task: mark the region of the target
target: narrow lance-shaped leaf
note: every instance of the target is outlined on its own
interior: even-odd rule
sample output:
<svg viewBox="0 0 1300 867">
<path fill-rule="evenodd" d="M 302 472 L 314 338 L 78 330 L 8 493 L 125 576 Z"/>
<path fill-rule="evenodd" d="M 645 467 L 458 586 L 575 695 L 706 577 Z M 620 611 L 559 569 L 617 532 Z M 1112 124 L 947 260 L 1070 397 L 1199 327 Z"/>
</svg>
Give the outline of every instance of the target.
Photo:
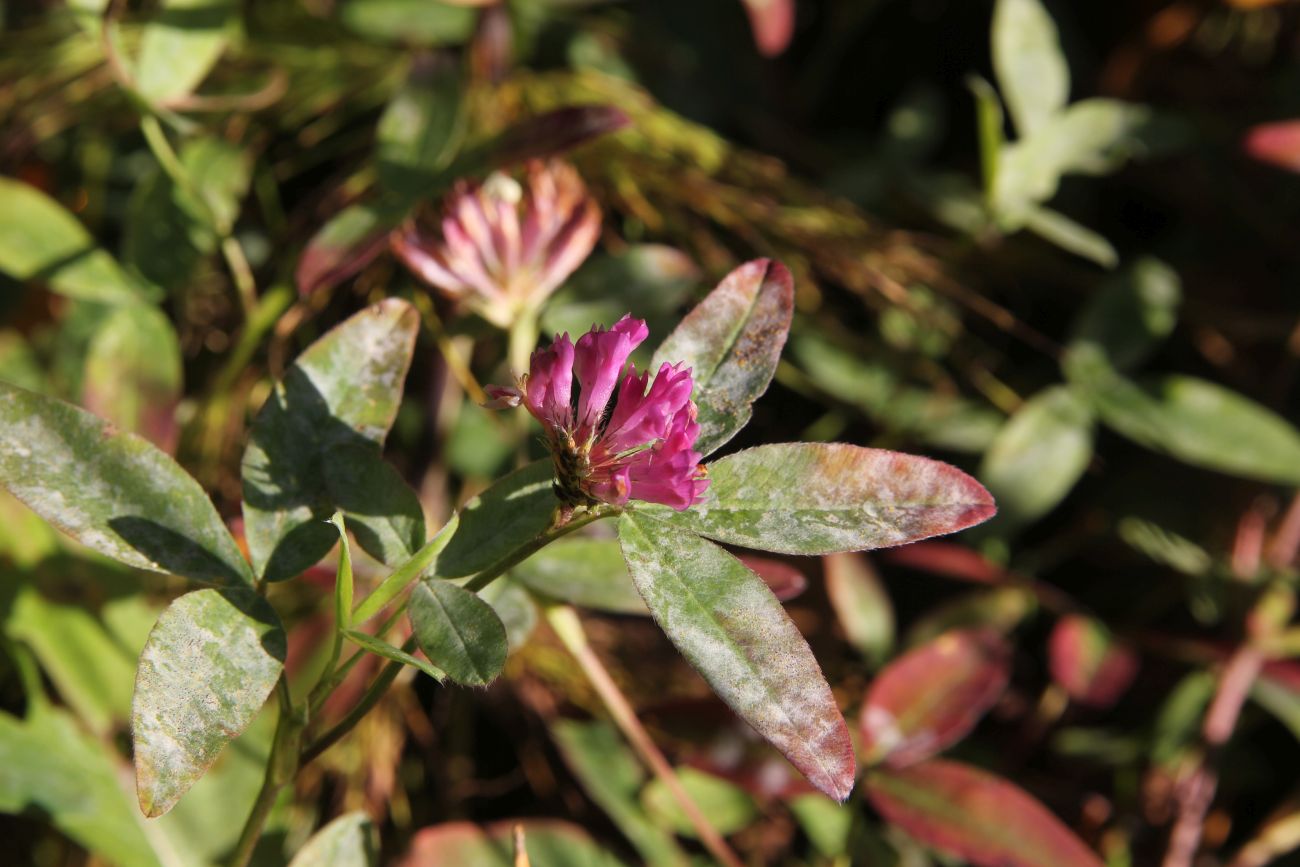
<svg viewBox="0 0 1300 867">
<path fill-rule="evenodd" d="M 141 655 L 133 701 L 132 728 L 138 795 L 142 812 L 151 817 L 163 814 L 200 778 L 225 746 L 252 722 L 281 675 L 287 642 L 275 612 L 265 600 L 246 589 L 204 589 L 179 597 L 160 617 Z"/>
<path fill-rule="evenodd" d="M 376 867 L 379 862 L 377 835 L 369 816 L 362 812 L 352 812 L 333 820 L 314 834 L 298 852 L 290 863 L 288 867 Z"/>
<path fill-rule="evenodd" d="M 664 363 L 678 363 L 692 369 L 695 386 L 693 398 L 699 410 L 700 433 L 694 449 L 706 456 L 728 441 L 751 419 L 753 402 L 765 392 L 773 376 L 788 334 L 793 310 L 793 282 L 787 267 L 773 260 L 758 259 L 737 267 L 687 315 L 656 352 L 650 368 L 655 371 Z"/>
<path fill-rule="evenodd" d="M 777 748 L 820 790 L 840 800 L 846 799 L 853 785 L 855 766 L 848 730 L 811 650 L 763 580 L 718 546 L 638 512 L 627 512 L 620 519 L 619 536 L 632 578 L 661 628 L 687 660 L 734 711 Z"/>
<path fill-rule="evenodd" d="M 425 532 L 423 513 L 415 494 L 381 458 L 381 445 L 395 418 L 418 327 L 418 314 L 409 304 L 392 298 L 355 315 L 313 343 L 291 367 L 257 415 L 243 460 L 245 526 L 254 566 L 269 581 L 292 577 L 318 562 L 334 544 L 337 536 L 327 521 L 335 509 L 343 510 L 359 545 L 389 565 L 405 560 L 423 545 Z"/>
<path fill-rule="evenodd" d="M 1066 105 L 1070 87 L 1069 69 L 1062 52 L 1056 26 L 1039 0 L 997 0 L 991 30 L 993 64 L 1001 90 L 1020 136 L 1029 136 Z"/>
<path fill-rule="evenodd" d="M 825 554 L 893 546 L 963 529 L 985 521 L 997 511 L 988 492 L 968 475 L 947 464 L 925 458 L 888 451 L 846 445 L 793 443 L 762 446 L 732 454 L 708 466 L 711 482 L 703 502 L 683 512 L 654 508 L 655 518 L 725 543 L 788 554 Z"/>
<path fill-rule="evenodd" d="M 420 648 L 435 666 L 443 670 L 457 683 L 473 686 L 485 686 L 493 681 L 503 669 L 508 652 L 508 640 L 504 625 L 490 605 L 471 592 L 448 582 L 436 578 L 419 583 L 413 590 L 408 603 L 410 624 Z"/>
<path fill-rule="evenodd" d="M 119 433 L 102 419 L 63 402 L 0 382 L 0 483 L 42 517 L 88 547 L 131 566 L 180 575 L 217 584 L 248 584 L 253 580 L 247 563 L 200 485 L 169 457 L 139 436 Z"/>
<path fill-rule="evenodd" d="M 1010 675 L 1010 650 L 1000 635 L 991 629 L 948 632 L 885 666 L 871 685 L 859 720 L 864 761 L 873 764 L 884 762 L 893 767 L 906 766 L 936 754 L 964 738 L 1004 691 Z"/>
<path fill-rule="evenodd" d="M 1101 867 L 1102 861 L 1042 804 L 1011 782 L 979 769 L 956 762 L 932 760 L 908 768 L 872 771 L 866 778 L 867 798 L 886 820 L 919 841 L 966 860 L 977 867 Z"/>
<path fill-rule="evenodd" d="M 386 659 L 416 668 L 441 683 L 446 677 L 445 673 L 431 665 L 426 661 L 412 655 L 380 638 L 356 630 L 345 629 L 343 635 L 363 650 Z"/>
<path fill-rule="evenodd" d="M 826 591 L 837 618 L 851 645 L 873 665 L 878 665 L 884 661 L 893 646 L 895 628 L 893 608 L 887 591 L 876 572 L 863 556 L 855 554 L 836 554 L 825 558 Z"/>
</svg>

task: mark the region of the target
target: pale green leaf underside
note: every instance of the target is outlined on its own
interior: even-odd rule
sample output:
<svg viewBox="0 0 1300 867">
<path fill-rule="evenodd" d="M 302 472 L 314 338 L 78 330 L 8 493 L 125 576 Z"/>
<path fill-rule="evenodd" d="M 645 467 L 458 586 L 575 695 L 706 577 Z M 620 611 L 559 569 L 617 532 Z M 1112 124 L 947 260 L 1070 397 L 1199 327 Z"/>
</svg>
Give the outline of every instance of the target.
<svg viewBox="0 0 1300 867">
<path fill-rule="evenodd" d="M 1064 107 L 1069 97 L 1070 81 L 1069 69 L 1061 48 L 1055 23 L 1038 0 L 997 0 L 992 23 L 992 59 L 998 83 L 1020 136 L 1028 136 Z"/>
</svg>

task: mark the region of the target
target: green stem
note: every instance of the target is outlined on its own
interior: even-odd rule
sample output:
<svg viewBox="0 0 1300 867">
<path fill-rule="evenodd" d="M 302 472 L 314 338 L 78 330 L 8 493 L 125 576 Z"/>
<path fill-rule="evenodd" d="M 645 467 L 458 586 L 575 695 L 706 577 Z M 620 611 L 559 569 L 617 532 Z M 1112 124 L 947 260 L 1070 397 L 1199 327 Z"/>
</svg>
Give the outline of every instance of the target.
<svg viewBox="0 0 1300 867">
<path fill-rule="evenodd" d="M 342 720 L 302 750 L 298 763 L 299 767 L 308 764 L 352 730 L 360 721 L 379 701 L 400 672 L 405 667 L 403 663 L 390 662 L 381 672 L 358 703 Z M 402 649 L 409 654 L 418 647 L 413 636 L 402 645 Z"/>
<path fill-rule="evenodd" d="M 360 625 L 376 615 L 404 590 L 430 568 L 455 533 L 459 520 L 458 513 L 422 548 L 410 559 L 392 573 L 356 607 L 352 615 L 353 624 Z"/>
<path fill-rule="evenodd" d="M 310 717 L 314 719 L 329 696 L 347 676 L 359 661 L 367 655 L 368 651 L 360 648 L 346 660 L 331 674 L 327 678 L 323 676 L 321 683 L 314 690 L 309 705 Z M 382 638 L 392 627 L 407 608 L 404 601 L 381 625 L 374 634 L 376 638 Z"/>
<path fill-rule="evenodd" d="M 246 867 L 251 859 L 269 816 L 282 789 L 293 781 L 298 768 L 297 756 L 305 720 L 301 710 L 293 707 L 286 678 L 282 673 L 278 686 L 280 701 L 280 714 L 263 784 L 244 826 L 230 861 L 231 867 Z"/>
<path fill-rule="evenodd" d="M 597 520 L 619 514 L 620 510 L 603 507 L 598 507 L 563 524 L 554 526 L 513 551 L 504 558 L 478 574 L 464 585 L 464 589 L 474 592 L 482 590 L 497 578 L 532 555 L 549 543 Z"/>
</svg>

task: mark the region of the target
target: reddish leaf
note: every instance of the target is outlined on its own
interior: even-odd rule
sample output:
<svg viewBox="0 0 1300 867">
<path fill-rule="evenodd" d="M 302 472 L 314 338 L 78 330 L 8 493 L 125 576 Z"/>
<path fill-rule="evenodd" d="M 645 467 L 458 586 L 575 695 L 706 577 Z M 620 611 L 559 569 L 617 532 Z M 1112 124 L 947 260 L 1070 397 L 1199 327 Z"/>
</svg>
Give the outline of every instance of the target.
<svg viewBox="0 0 1300 867">
<path fill-rule="evenodd" d="M 1064 617 L 1057 623 L 1049 641 L 1049 657 L 1052 676 L 1077 703 L 1093 707 L 1106 708 L 1114 705 L 1130 685 L 1136 673 L 1138 662 L 1136 655 L 1128 648 L 1114 641 L 1105 627 L 1097 621 L 1083 616 L 1072 615 Z"/>
<path fill-rule="evenodd" d="M 1291 120 L 1254 126 L 1247 134 L 1243 143 L 1244 150 L 1253 158 L 1293 172 L 1300 172 L 1300 120 Z"/>
<path fill-rule="evenodd" d="M 893 645 L 895 629 L 894 612 L 887 590 L 865 556 L 857 554 L 836 554 L 825 557 L 825 587 L 832 606 L 849 642 L 874 666 L 880 665 L 887 657 Z"/>
<path fill-rule="evenodd" d="M 483 827 L 467 822 L 450 822 L 425 828 L 416 833 L 404 858 L 398 863 L 398 867 L 506 867 L 518 863 L 513 856 L 512 829 L 516 823 L 522 826 L 525 844 L 532 867 L 615 867 L 622 863 L 595 844 L 582 828 L 563 821 L 530 819 L 519 821 L 502 821 Z"/>
<path fill-rule="evenodd" d="M 1003 638 L 993 630 L 961 630 L 944 634 L 887 665 L 870 687 L 859 721 L 863 759 L 870 764 L 884 762 L 892 767 L 902 767 L 926 759 L 962 739 L 1005 690 L 1010 674 L 1010 650 Z"/>
<path fill-rule="evenodd" d="M 884 818 L 924 844 L 953 854 L 979 867 L 1101 867 L 1102 862 L 1082 841 L 1036 799 L 1010 782 L 988 772 L 956 762 L 933 760 L 904 769 L 874 770 L 866 778 L 867 798 Z"/>
<path fill-rule="evenodd" d="M 946 542 L 918 542 L 889 551 L 883 555 L 890 563 L 954 579 L 976 583 L 995 584 L 1003 583 L 1008 578 L 1002 569 L 977 552 L 962 545 Z"/>
<path fill-rule="evenodd" d="M 400 221 L 400 215 L 388 214 L 373 206 L 358 204 L 346 208 L 326 223 L 309 241 L 301 256 L 295 274 L 296 285 L 300 294 L 305 295 L 318 289 L 336 285 L 356 274 L 377 257 L 387 247 L 389 231 Z"/>
<path fill-rule="evenodd" d="M 562 154 L 600 136 L 617 131 L 630 124 L 631 120 L 623 111 L 611 106 L 593 104 L 561 108 L 522 121 L 504 132 L 487 147 L 490 158 L 488 168 Z"/>
<path fill-rule="evenodd" d="M 744 0 L 757 47 L 764 56 L 773 57 L 782 53 L 788 46 L 793 34 L 795 15 L 795 0 Z"/>
<path fill-rule="evenodd" d="M 807 579 L 800 570 L 786 562 L 772 558 L 750 555 L 739 555 L 738 559 L 764 580 L 778 600 L 785 602 L 795 598 L 802 594 L 807 586 Z"/>
</svg>

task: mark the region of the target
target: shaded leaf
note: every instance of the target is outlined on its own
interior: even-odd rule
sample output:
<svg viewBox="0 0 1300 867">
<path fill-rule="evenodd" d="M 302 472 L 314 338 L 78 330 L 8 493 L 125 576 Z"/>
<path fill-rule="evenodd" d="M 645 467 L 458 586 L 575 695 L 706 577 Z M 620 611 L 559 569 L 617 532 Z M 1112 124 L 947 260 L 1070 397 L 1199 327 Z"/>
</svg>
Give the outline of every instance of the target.
<svg viewBox="0 0 1300 867">
<path fill-rule="evenodd" d="M 907 632 L 904 645 L 910 648 L 925 644 L 954 629 L 990 629 L 1003 635 L 1008 634 L 1036 609 L 1037 601 L 1033 591 L 1024 587 L 1006 586 L 966 594 L 932 608 L 915 621 Z"/>
<path fill-rule="evenodd" d="M 867 798 L 886 820 L 898 826 L 920 842 L 965 859 L 978 867 L 1101 867 L 1102 861 L 1042 804 L 1011 782 L 979 769 L 955 762 L 932 760 L 905 769 L 873 770 L 866 778 Z"/>
<path fill-rule="evenodd" d="M 792 443 L 761 446 L 729 455 L 708 466 L 711 481 L 703 502 L 681 513 L 654 508 L 655 517 L 724 543 L 788 554 L 824 554 L 893 546 L 970 527 L 989 518 L 997 511 L 988 492 L 967 474 L 939 461 L 900 453 L 841 444 Z"/>
<path fill-rule="evenodd" d="M 422 46 L 456 45 L 466 42 L 472 34 L 476 16 L 474 9 L 428 0 L 343 0 L 338 9 L 339 20 L 348 28 L 361 35 L 375 40 Z"/>
<path fill-rule="evenodd" d="M 756 44 L 759 50 L 764 56 L 773 57 L 783 53 L 793 36 L 795 16 L 795 0 L 744 0 Z"/>
<path fill-rule="evenodd" d="M 694 449 L 705 457 L 732 438 L 752 417 L 752 404 L 768 389 L 789 331 L 793 307 L 793 282 L 787 267 L 773 260 L 759 259 L 740 265 L 688 314 L 657 350 L 649 368 L 656 372 L 663 363 L 680 364 L 693 370 L 695 388 L 692 396 L 699 410 L 700 433 Z"/>
<path fill-rule="evenodd" d="M 414 667 L 439 682 L 445 681 L 446 676 L 442 671 L 432 666 L 426 661 L 412 655 L 375 636 L 355 630 L 348 629 L 343 631 L 344 636 L 366 651 L 384 658 Z"/>
<path fill-rule="evenodd" d="M 680 767 L 675 770 L 682 787 L 707 818 L 709 822 L 720 834 L 730 835 L 753 823 L 759 816 L 758 807 L 747 792 L 726 780 L 691 767 Z M 661 823 L 671 827 L 675 833 L 693 839 L 697 837 L 694 827 L 661 779 L 655 778 L 642 790 L 641 798 L 647 812 Z"/>
<path fill-rule="evenodd" d="M 479 593 L 479 597 L 490 605 L 500 619 L 506 631 L 509 651 L 513 653 L 520 649 L 527 641 L 536 627 L 539 617 L 538 607 L 532 596 L 525 588 L 507 576 L 493 582 Z"/>
<path fill-rule="evenodd" d="M 1175 327 L 1182 293 L 1179 275 L 1161 260 L 1147 257 L 1140 259 L 1122 273 L 1111 279 L 1091 298 L 1072 328 L 1071 343 L 1088 343 L 1099 347 L 1117 370 L 1130 369 L 1140 364 Z"/>
<path fill-rule="evenodd" d="M 437 579 L 431 579 L 417 583 L 409 598 L 408 607 L 411 626 L 420 648 L 433 664 L 444 671 L 454 681 L 463 685 L 485 686 L 493 681 L 503 669 L 508 651 L 508 642 L 504 626 L 492 607 L 473 593 L 449 582 Z"/>
<path fill-rule="evenodd" d="M 150 103 L 163 104 L 191 93 L 208 74 L 225 48 L 235 16 L 236 4 L 230 0 L 163 0 L 150 20 L 144 26 L 135 73 L 135 89 Z"/>
<path fill-rule="evenodd" d="M 19 281 L 37 280 L 48 284 L 52 291 L 72 298 L 113 304 L 128 303 L 157 297 L 156 291 L 139 283 L 124 271 L 113 257 L 99 247 L 79 221 L 60 204 L 36 188 L 11 178 L 0 177 L 0 198 L 6 203 L 0 210 L 0 270 Z"/>
<path fill-rule="evenodd" d="M 286 638 L 275 612 L 265 600 L 246 589 L 215 590 L 207 588 L 180 596 L 160 617 L 140 657 L 132 708 L 132 732 L 138 796 L 142 812 L 151 817 L 166 813 L 215 760 L 222 749 L 251 723 L 279 679 L 286 651 Z"/>
<path fill-rule="evenodd" d="M 376 132 L 376 169 L 381 185 L 394 192 L 403 193 L 413 186 L 428 186 L 452 157 L 462 132 L 461 115 L 462 84 L 456 66 L 428 56 L 415 56 L 407 82 L 393 97 L 380 119 Z"/>
<path fill-rule="evenodd" d="M 591 104 L 568 106 L 543 113 L 520 121 L 484 145 L 465 152 L 454 164 L 459 170 L 449 173 L 455 176 L 467 173 L 483 173 L 497 167 L 533 159 L 538 159 L 562 154 L 601 136 L 619 131 L 631 123 L 629 116 L 615 106 Z"/>
<path fill-rule="evenodd" d="M 999 634 L 991 630 L 951 631 L 913 650 L 885 666 L 871 684 L 859 720 L 863 760 L 869 764 L 885 763 L 894 768 L 910 765 L 934 755 L 963 739 L 1000 697 L 1010 678 L 1011 650 Z"/>
<path fill-rule="evenodd" d="M 174 412 L 181 396 L 182 363 L 179 339 L 169 320 L 158 309 L 144 305 L 130 305 L 115 309 L 109 314 L 91 341 L 86 358 L 86 369 L 82 384 L 82 404 L 89 410 L 111 422 L 124 431 L 140 434 L 164 451 L 174 453 L 179 432 Z"/>
<path fill-rule="evenodd" d="M 623 614 L 649 615 L 645 605 L 632 582 L 618 542 L 612 539 L 572 538 L 551 543 L 511 571 L 511 576 L 528 589 L 547 598 L 597 610 Z"/>
<path fill-rule="evenodd" d="M 1027 137 L 1064 108 L 1068 100 L 1070 87 L 1069 69 L 1061 48 L 1056 25 L 1039 0 L 998 0 L 995 6 L 991 34 L 993 65 L 1002 93 L 1020 136 Z"/>
<path fill-rule="evenodd" d="M 133 566 L 221 584 L 251 584 L 251 572 L 216 511 L 198 483 L 165 454 L 135 435 L 118 433 L 100 418 L 57 400 L 32 393 L 0 382 L 0 480 L 15 496 L 56 527 L 96 551 Z"/>
<path fill-rule="evenodd" d="M 293 858 L 287 867 L 377 867 L 379 860 L 377 834 L 368 815 L 360 811 L 346 814 L 333 820 L 314 834 Z"/>
<path fill-rule="evenodd" d="M 731 555 L 704 540 L 660 522 L 641 512 L 626 512 L 619 521 L 619 537 L 634 582 L 661 628 L 691 665 L 697 669 L 722 700 L 789 759 L 819 789 L 840 800 L 846 799 L 853 785 L 855 766 L 848 731 L 811 650 L 764 582 Z"/>
<path fill-rule="evenodd" d="M 1066 496 L 1086 470 L 1093 456 L 1093 418 L 1089 403 L 1067 387 L 1057 386 L 1045 390 L 1026 401 L 1006 423 L 984 456 L 979 475 L 999 505 L 999 523 L 1013 526 L 1031 522 L 1050 511 Z"/>
<path fill-rule="evenodd" d="M 381 458 L 381 446 L 397 412 L 418 329 L 418 313 L 404 301 L 390 299 L 356 314 L 320 338 L 298 357 L 262 407 L 254 423 L 242 463 L 245 528 L 254 567 L 266 580 L 281 580 L 295 576 L 319 561 L 334 545 L 337 533 L 327 522 L 334 511 L 341 509 L 362 548 L 390 565 L 406 560 L 424 544 L 424 515 L 415 494 Z"/>
<path fill-rule="evenodd" d="M 405 211 L 386 203 L 359 203 L 348 206 L 330 218 L 311 238 L 302 253 L 295 270 L 295 284 L 300 294 L 305 295 L 319 289 L 339 284 L 360 271 L 388 247 L 388 233 L 402 221 Z"/>
<path fill-rule="evenodd" d="M 436 575 L 443 578 L 465 577 L 484 570 L 504 559 L 539 536 L 549 528 L 558 500 L 552 490 L 553 467 L 550 461 L 537 461 L 501 479 L 481 494 L 467 501 L 459 511 L 459 526 L 438 560 Z"/>
<path fill-rule="evenodd" d="M 1064 688 L 1071 698 L 1080 704 L 1106 709 L 1114 705 L 1131 684 L 1137 672 L 1138 660 L 1133 651 L 1115 641 L 1102 623 L 1093 619 L 1077 615 L 1069 615 L 1058 620 L 1049 640 L 1049 663 L 1053 679 Z"/>
<path fill-rule="evenodd" d="M 837 618 L 850 644 L 873 666 L 880 665 L 888 655 L 893 645 L 895 629 L 893 608 L 887 591 L 876 572 L 864 556 L 853 554 L 837 554 L 829 556 L 824 560 L 826 591 Z"/>
<path fill-rule="evenodd" d="M 771 558 L 741 553 L 738 558 L 746 567 L 762 578 L 777 599 L 782 602 L 787 602 L 801 595 L 807 587 L 807 580 L 803 572 L 785 561 Z"/>
</svg>

